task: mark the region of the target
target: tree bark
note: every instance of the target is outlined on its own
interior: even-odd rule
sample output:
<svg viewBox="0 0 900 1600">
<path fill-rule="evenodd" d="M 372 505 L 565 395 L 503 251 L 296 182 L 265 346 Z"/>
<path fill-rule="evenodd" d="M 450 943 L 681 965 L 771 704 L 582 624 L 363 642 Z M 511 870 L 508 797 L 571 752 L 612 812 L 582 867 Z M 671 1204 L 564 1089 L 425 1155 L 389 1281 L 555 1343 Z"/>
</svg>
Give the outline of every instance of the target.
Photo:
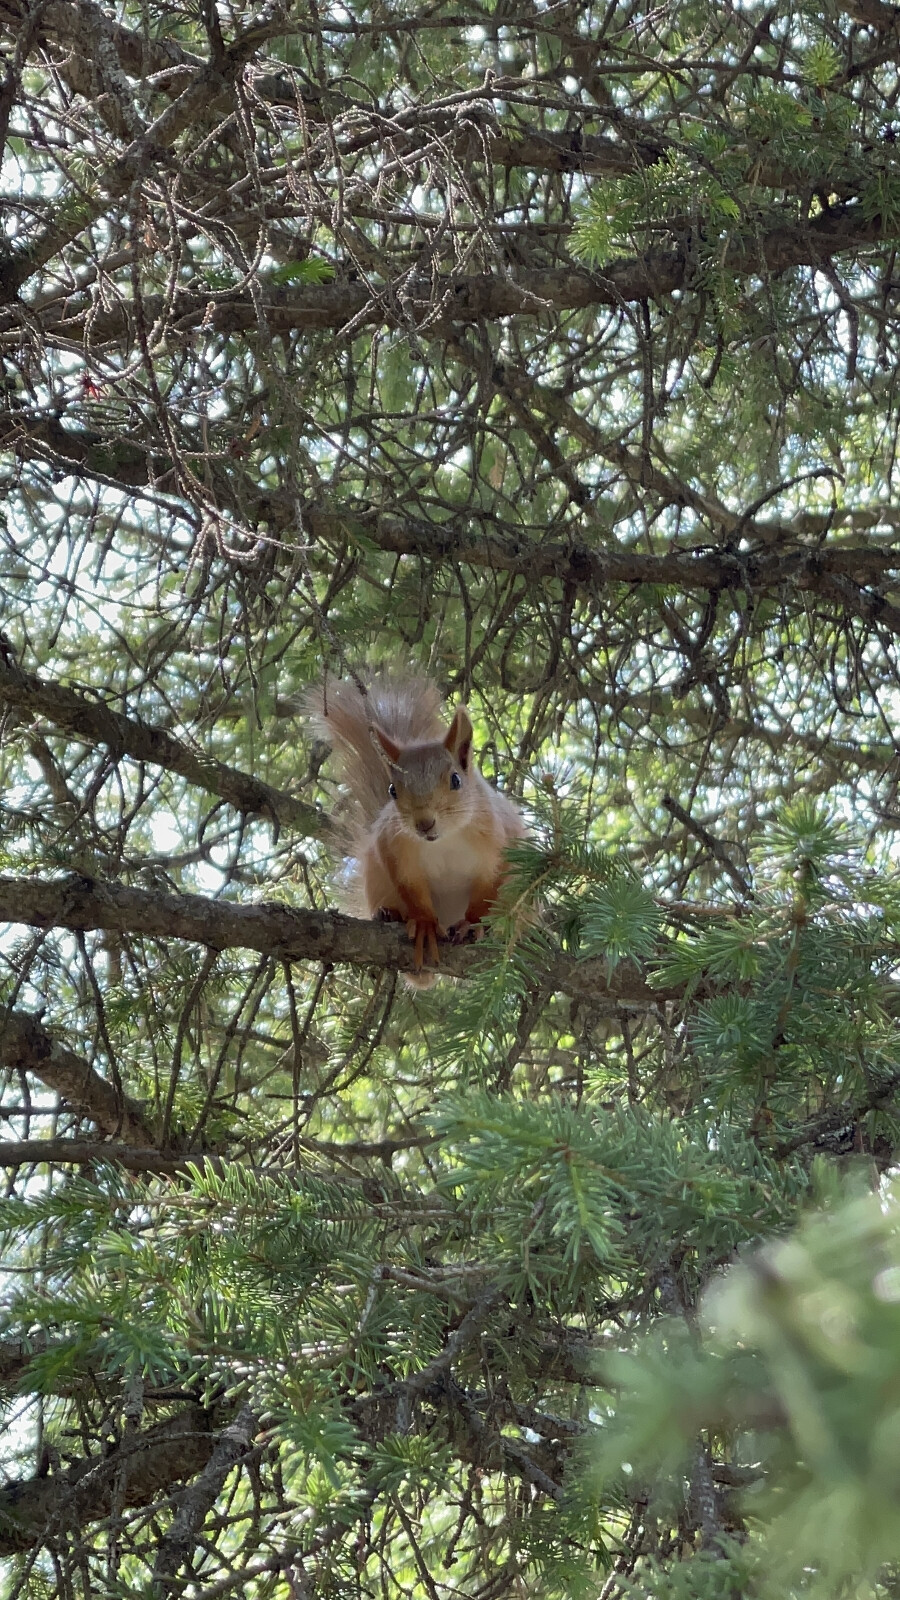
<svg viewBox="0 0 900 1600">
<path fill-rule="evenodd" d="M 11 1012 L 0 1023 L 0 1063 L 11 1070 L 31 1073 L 48 1087 L 54 1089 L 69 1107 L 89 1117 L 101 1132 L 131 1146 L 148 1146 L 153 1144 L 153 1135 L 137 1104 L 119 1095 L 113 1085 L 94 1071 L 85 1059 L 69 1049 L 46 1031 L 38 1018 L 24 1012 Z M 24 1159 L 48 1159 L 45 1155 Z"/>
<path fill-rule="evenodd" d="M 302 910 L 273 902 L 241 906 L 191 894 L 165 894 L 72 875 L 59 881 L 0 876 L 0 922 L 22 923 L 36 927 L 88 931 L 103 930 L 138 936 L 185 940 L 216 950 L 237 948 L 254 949 L 282 961 L 338 962 L 410 972 L 415 968 L 413 946 L 401 926 L 354 919 L 340 913 Z M 577 961 L 560 953 L 554 957 L 546 980 L 548 991 L 558 990 L 573 997 L 618 1006 L 650 1007 L 680 996 L 681 989 L 651 988 L 636 969 L 620 963 L 611 974 L 600 957 Z M 439 973 L 463 979 L 485 964 L 486 954 L 479 946 L 441 945 Z"/>
<path fill-rule="evenodd" d="M 306 835 L 325 835 L 329 822 L 322 810 L 241 771 L 189 747 L 166 730 L 113 709 L 110 705 L 59 683 L 42 679 L 0 662 L 0 702 L 32 716 L 43 717 L 55 727 L 93 746 L 106 745 L 115 757 L 124 756 L 171 770 L 197 787 L 217 795 L 242 813 L 261 816 L 302 829 Z"/>
<path fill-rule="evenodd" d="M 0 1557 L 22 1552 L 53 1537 L 54 1533 L 103 1518 L 112 1511 L 114 1487 L 124 1482 L 124 1506 L 141 1507 L 170 1491 L 173 1485 L 201 1471 L 212 1455 L 217 1437 L 208 1412 L 194 1404 L 110 1450 L 107 1455 L 87 1457 L 62 1472 L 15 1481 L 0 1489 Z"/>
</svg>

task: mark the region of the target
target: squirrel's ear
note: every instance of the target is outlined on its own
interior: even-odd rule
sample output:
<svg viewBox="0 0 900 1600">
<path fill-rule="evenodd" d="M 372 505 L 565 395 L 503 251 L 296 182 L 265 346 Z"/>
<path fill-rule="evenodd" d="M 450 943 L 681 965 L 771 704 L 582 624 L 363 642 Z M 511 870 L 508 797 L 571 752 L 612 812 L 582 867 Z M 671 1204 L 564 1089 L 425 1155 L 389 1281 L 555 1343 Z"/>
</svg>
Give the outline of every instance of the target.
<svg viewBox="0 0 900 1600">
<path fill-rule="evenodd" d="M 398 761 L 400 753 L 400 746 L 376 724 L 372 724 L 369 731 L 372 742 L 376 750 L 391 765 L 395 765 Z"/>
<path fill-rule="evenodd" d="M 466 707 L 460 706 L 456 711 L 444 741 L 445 747 L 454 757 L 463 771 L 468 771 L 470 757 L 473 729 Z"/>
</svg>

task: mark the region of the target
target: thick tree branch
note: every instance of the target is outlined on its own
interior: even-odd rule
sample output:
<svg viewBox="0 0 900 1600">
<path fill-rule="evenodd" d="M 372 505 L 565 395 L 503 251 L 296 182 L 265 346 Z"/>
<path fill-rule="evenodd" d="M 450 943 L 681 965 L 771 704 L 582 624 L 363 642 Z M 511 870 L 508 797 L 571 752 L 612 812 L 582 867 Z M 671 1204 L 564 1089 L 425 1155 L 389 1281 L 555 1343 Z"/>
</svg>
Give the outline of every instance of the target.
<svg viewBox="0 0 900 1600">
<path fill-rule="evenodd" d="M 84 931 L 112 931 L 137 936 L 185 940 L 213 949 L 243 948 L 256 950 L 282 961 L 346 962 L 354 965 L 414 971 L 414 948 L 401 927 L 370 921 L 360 921 L 337 913 L 296 909 L 274 902 L 242 906 L 194 895 L 141 890 L 73 875 L 60 881 L 0 876 L 0 921 Z M 680 990 L 651 989 L 636 970 L 620 964 L 610 976 L 602 959 L 578 961 L 559 954 L 546 978 L 547 988 L 596 1003 L 650 1007 L 679 996 Z M 485 963 L 485 951 L 477 946 L 441 945 L 441 974 L 463 978 Z"/>
<path fill-rule="evenodd" d="M 0 1066 L 31 1073 L 57 1092 L 67 1105 L 92 1119 L 101 1132 L 130 1145 L 141 1147 L 153 1144 L 153 1135 L 139 1108 L 134 1102 L 121 1098 L 112 1084 L 102 1077 L 80 1056 L 68 1049 L 46 1031 L 38 1018 L 23 1012 L 13 1012 L 0 1020 Z M 50 1159 L 46 1156 L 31 1156 L 22 1159 Z"/>
<path fill-rule="evenodd" d="M 435 330 L 511 317 L 530 317 L 661 298 L 688 288 L 699 265 L 685 248 L 646 251 L 641 257 L 616 259 L 595 273 L 579 268 L 518 269 L 507 276 L 482 275 L 434 280 L 430 277 L 405 282 L 402 307 L 387 283 L 374 295 L 366 284 L 344 281 L 282 289 L 262 284 L 262 301 L 240 293 L 211 302 L 207 294 L 188 290 L 176 296 L 171 311 L 170 332 L 181 337 L 201 326 L 226 335 L 255 329 L 262 308 L 270 333 L 279 334 L 305 328 L 338 329 L 352 322 L 355 331 L 362 326 L 408 327 L 408 318 L 426 320 Z M 880 218 L 868 219 L 852 207 L 824 214 L 806 225 L 777 227 L 757 238 L 733 240 L 724 250 L 721 268 L 737 277 L 761 273 L 779 273 L 798 267 L 817 267 L 837 255 L 867 250 L 888 236 Z M 120 339 L 129 333 L 131 311 L 124 301 L 96 312 L 92 296 L 75 296 L 66 301 L 67 336 L 71 338 L 72 321 L 90 310 L 92 338 L 96 341 Z M 159 297 L 146 297 L 146 320 L 155 320 L 165 309 Z M 59 313 L 51 309 L 41 318 L 46 331 L 51 332 Z M 437 301 L 444 301 L 439 324 L 433 320 Z M 17 286 L 38 262 L 15 275 Z M 40 256 L 45 260 L 59 248 L 59 241 Z"/>
<path fill-rule="evenodd" d="M 183 1562 L 188 1558 L 203 1524 L 232 1468 L 250 1452 L 257 1424 L 251 1409 L 245 1406 L 234 1420 L 223 1431 L 210 1458 L 197 1479 L 181 1493 L 174 1519 L 157 1552 L 152 1581 L 156 1592 L 163 1594 L 172 1592 L 175 1578 Z"/>
<path fill-rule="evenodd" d="M 258 815 L 298 828 L 308 835 L 321 836 L 328 832 L 328 819 L 322 811 L 235 768 L 188 747 L 170 733 L 135 716 L 127 716 L 103 702 L 55 682 L 49 682 L 0 662 L 0 702 L 30 715 L 42 717 L 61 730 L 93 745 L 106 745 L 115 757 L 123 756 L 166 768 L 194 785 L 216 795 L 245 814 Z"/>
<path fill-rule="evenodd" d="M 190 1166 L 203 1166 L 205 1158 L 202 1152 L 183 1155 L 164 1153 L 153 1147 L 135 1147 L 115 1140 L 103 1141 L 59 1137 L 16 1141 L 0 1141 L 0 1168 L 9 1170 L 30 1164 L 83 1165 L 108 1161 L 133 1172 L 171 1175 L 186 1172 Z"/>
<path fill-rule="evenodd" d="M 123 1504 L 130 1507 L 144 1507 L 205 1467 L 218 1442 L 209 1414 L 199 1406 L 190 1406 L 155 1426 L 126 1440 L 104 1456 L 87 1457 L 63 1472 L 12 1482 L 0 1490 L 0 1556 L 29 1550 L 63 1528 L 76 1528 L 111 1514 L 115 1492 L 124 1489 Z"/>
<path fill-rule="evenodd" d="M 891 582 L 900 570 L 900 548 L 843 544 L 813 548 L 806 544 L 742 551 L 730 548 L 667 551 L 658 554 L 635 548 L 596 548 L 580 542 L 536 541 L 509 531 L 484 532 L 460 523 L 434 524 L 363 512 L 343 514 L 310 508 L 304 517 L 310 529 L 320 538 L 355 538 L 388 551 L 520 575 L 535 583 L 555 579 L 598 590 L 611 584 L 671 586 L 683 591 L 743 590 L 749 593 L 793 588 L 838 600 L 842 609 L 857 609 L 866 601 L 874 619 L 900 634 L 900 609 L 879 594 L 860 595 L 862 587 Z M 790 534 L 790 524 L 779 527 L 785 542 Z M 756 524 L 768 534 L 773 524 Z"/>
</svg>

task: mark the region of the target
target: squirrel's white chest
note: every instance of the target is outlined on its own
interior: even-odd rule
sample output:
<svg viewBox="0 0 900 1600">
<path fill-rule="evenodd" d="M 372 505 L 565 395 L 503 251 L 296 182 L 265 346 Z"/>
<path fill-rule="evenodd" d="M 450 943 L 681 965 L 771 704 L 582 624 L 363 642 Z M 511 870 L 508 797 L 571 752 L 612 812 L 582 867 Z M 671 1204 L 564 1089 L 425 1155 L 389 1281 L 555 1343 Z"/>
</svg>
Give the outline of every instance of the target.
<svg viewBox="0 0 900 1600">
<path fill-rule="evenodd" d="M 470 900 L 472 887 L 479 874 L 480 854 L 466 841 L 465 834 L 459 830 L 433 841 L 422 841 L 420 845 L 420 857 L 424 874 L 428 881 L 438 920 L 446 929 L 464 919 Z"/>
</svg>

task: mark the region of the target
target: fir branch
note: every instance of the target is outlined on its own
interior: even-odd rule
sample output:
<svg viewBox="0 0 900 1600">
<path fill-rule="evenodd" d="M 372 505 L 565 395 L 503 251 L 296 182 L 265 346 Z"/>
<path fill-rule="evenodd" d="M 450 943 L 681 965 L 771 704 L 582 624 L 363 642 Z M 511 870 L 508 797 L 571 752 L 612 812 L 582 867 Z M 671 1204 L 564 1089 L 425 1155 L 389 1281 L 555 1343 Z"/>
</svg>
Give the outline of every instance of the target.
<svg viewBox="0 0 900 1600">
<path fill-rule="evenodd" d="M 392 1392 L 403 1396 L 406 1401 L 410 1401 L 444 1378 L 452 1365 L 471 1340 L 480 1334 L 501 1298 L 500 1290 L 495 1287 L 488 1287 L 478 1298 L 465 1315 L 456 1329 L 450 1336 L 442 1351 L 421 1369 L 410 1377 L 394 1385 Z"/>
</svg>

